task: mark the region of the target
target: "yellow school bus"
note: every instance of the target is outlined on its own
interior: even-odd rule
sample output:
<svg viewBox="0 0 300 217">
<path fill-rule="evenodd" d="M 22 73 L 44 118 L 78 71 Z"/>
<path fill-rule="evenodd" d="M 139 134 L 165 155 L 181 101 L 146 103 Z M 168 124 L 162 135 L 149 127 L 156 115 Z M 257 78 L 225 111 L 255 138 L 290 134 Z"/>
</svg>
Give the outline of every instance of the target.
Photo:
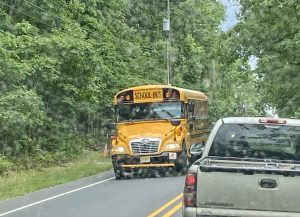
<svg viewBox="0 0 300 217">
<path fill-rule="evenodd" d="M 195 143 L 204 143 L 208 135 L 208 100 L 206 95 L 202 92 L 191 90 L 165 85 L 148 85 L 144 86 L 138 86 L 123 90 L 116 94 L 114 98 L 114 108 L 116 117 L 115 132 L 111 142 L 112 150 L 112 162 L 117 180 L 128 173 L 138 172 L 141 168 L 164 167 L 162 168 L 170 167 L 178 171 L 183 170 L 187 165 L 189 156 L 188 151 L 189 147 Z"/>
</svg>

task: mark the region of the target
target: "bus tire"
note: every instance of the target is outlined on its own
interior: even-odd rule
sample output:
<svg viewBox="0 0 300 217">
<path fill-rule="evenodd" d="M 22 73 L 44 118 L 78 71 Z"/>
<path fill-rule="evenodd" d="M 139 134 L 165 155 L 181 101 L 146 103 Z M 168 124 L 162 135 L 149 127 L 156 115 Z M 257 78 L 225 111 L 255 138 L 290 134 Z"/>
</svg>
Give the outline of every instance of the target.
<svg viewBox="0 0 300 217">
<path fill-rule="evenodd" d="M 177 160 L 175 162 L 175 167 L 178 173 L 179 172 L 185 173 L 187 169 L 188 164 L 187 163 L 188 160 L 187 157 L 186 149 L 184 148 L 182 152 L 178 153 L 177 158 Z"/>
<path fill-rule="evenodd" d="M 122 179 L 123 177 L 122 172 L 119 170 L 114 170 L 116 180 Z"/>
<path fill-rule="evenodd" d="M 121 167 L 120 166 L 117 162 L 114 156 L 113 156 L 112 160 L 113 158 L 112 162 L 115 175 L 115 177 L 117 180 L 120 179 L 124 177 L 123 174 L 123 168 Z"/>
<path fill-rule="evenodd" d="M 114 168 L 115 174 L 116 179 L 122 179 L 124 177 L 123 174 L 122 170 L 119 168 Z"/>
</svg>

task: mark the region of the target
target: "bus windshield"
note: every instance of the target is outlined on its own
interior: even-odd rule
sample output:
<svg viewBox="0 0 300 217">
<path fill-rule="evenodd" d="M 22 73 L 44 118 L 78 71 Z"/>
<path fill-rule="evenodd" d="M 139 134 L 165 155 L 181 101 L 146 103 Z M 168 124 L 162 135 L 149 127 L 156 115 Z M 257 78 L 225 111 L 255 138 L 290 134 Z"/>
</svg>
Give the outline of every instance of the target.
<svg viewBox="0 0 300 217">
<path fill-rule="evenodd" d="M 116 105 L 116 110 L 117 122 L 131 121 L 152 120 L 166 119 L 183 118 L 184 116 L 184 109 L 183 102 L 160 102 L 158 103 L 143 103 L 125 104 L 121 104 L 117 106 Z"/>
</svg>

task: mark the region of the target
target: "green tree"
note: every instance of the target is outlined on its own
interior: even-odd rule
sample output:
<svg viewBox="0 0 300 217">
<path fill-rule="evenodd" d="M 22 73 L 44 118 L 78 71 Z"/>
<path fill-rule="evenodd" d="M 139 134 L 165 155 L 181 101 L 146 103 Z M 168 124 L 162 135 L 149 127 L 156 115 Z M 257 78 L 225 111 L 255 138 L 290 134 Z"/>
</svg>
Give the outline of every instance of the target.
<svg viewBox="0 0 300 217">
<path fill-rule="evenodd" d="M 252 55 L 258 58 L 258 63 L 255 71 L 257 80 L 259 84 L 259 90 L 262 96 L 262 103 L 266 106 L 274 107 L 280 116 L 293 117 L 299 116 L 300 102 L 300 61 L 300 42 L 299 22 L 300 16 L 300 5 L 298 0 L 284 1 L 279 0 L 261 1 L 240 1 L 242 8 L 239 24 L 234 28 L 236 41 L 240 44 L 239 51 L 242 57 L 248 58 Z"/>
</svg>

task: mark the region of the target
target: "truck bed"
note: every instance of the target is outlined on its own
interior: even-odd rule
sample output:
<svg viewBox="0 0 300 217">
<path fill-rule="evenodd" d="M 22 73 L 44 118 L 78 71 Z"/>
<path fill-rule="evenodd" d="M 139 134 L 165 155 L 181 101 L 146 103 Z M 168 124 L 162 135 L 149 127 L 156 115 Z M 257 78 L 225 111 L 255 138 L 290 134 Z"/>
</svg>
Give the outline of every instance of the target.
<svg viewBox="0 0 300 217">
<path fill-rule="evenodd" d="M 203 159 L 198 168 L 197 187 L 197 207 L 201 208 L 230 209 L 247 210 L 266 211 L 295 212 L 300 214 L 300 187 L 294 187 L 299 186 L 300 180 L 300 164 L 290 163 L 266 162 L 254 161 L 221 160 L 211 159 Z"/>
</svg>

